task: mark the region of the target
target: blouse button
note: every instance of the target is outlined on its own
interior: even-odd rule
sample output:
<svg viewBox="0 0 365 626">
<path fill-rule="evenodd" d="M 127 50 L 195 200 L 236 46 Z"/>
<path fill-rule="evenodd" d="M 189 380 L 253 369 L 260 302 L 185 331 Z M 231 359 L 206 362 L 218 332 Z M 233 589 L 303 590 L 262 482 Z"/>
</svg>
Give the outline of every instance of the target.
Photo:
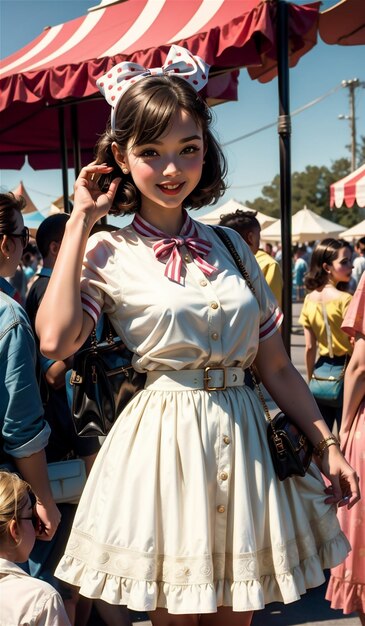
<svg viewBox="0 0 365 626">
<path fill-rule="evenodd" d="M 204 287 L 205 286 L 207 286 L 207 281 L 205 280 L 201 280 L 200 283 L 200 285 Z"/>
<path fill-rule="evenodd" d="M 219 505 L 217 508 L 218 513 L 224 513 L 225 511 L 225 507 L 223 505 Z"/>
<path fill-rule="evenodd" d="M 217 340 L 219 337 L 218 333 L 215 332 L 211 334 L 211 338 L 214 340 Z"/>
<path fill-rule="evenodd" d="M 220 476 L 221 480 L 226 481 L 228 478 L 228 474 L 225 472 L 221 472 Z"/>
<path fill-rule="evenodd" d="M 189 254 L 185 254 L 184 256 L 184 260 L 187 262 L 190 261 L 190 257 Z"/>
<path fill-rule="evenodd" d="M 219 306 L 217 302 L 212 302 L 210 306 L 211 306 L 212 309 L 218 309 L 218 305 Z"/>
<path fill-rule="evenodd" d="M 230 445 L 230 437 L 228 436 L 224 436 L 223 439 L 224 443 L 228 445 L 229 443 Z"/>
</svg>

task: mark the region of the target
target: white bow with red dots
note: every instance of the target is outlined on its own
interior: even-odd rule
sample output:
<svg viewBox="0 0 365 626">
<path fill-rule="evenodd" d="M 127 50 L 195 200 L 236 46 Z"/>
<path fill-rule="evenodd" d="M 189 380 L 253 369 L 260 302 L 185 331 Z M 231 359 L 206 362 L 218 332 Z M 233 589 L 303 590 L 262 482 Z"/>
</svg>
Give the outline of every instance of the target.
<svg viewBox="0 0 365 626">
<path fill-rule="evenodd" d="M 172 45 L 163 66 L 155 68 L 148 69 L 139 64 L 128 62 L 122 62 L 116 65 L 105 74 L 99 78 L 96 82 L 98 88 L 112 108 L 112 126 L 113 128 L 114 114 L 117 105 L 121 97 L 129 87 L 138 81 L 146 77 L 153 76 L 160 76 L 174 74 L 182 78 L 188 82 L 199 92 L 208 82 L 209 65 L 198 56 L 192 54 L 186 49 L 176 45 Z"/>
</svg>

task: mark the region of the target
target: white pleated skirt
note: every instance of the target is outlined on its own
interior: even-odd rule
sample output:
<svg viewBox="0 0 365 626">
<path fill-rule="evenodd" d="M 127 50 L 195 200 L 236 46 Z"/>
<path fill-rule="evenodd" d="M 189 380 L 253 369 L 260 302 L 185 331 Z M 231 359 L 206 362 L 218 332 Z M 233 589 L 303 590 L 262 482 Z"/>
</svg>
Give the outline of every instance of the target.
<svg viewBox="0 0 365 626">
<path fill-rule="evenodd" d="M 324 484 L 318 469 L 313 463 L 304 478 L 295 477 L 280 482 L 275 475 L 266 438 L 266 424 L 261 405 L 252 390 L 247 387 L 234 387 L 224 391 L 208 392 L 202 390 L 166 391 L 144 390 L 133 399 L 119 418 L 101 448 L 81 498 L 65 553 L 55 573 L 59 578 L 80 588 L 80 593 L 90 598 L 99 598 L 109 603 L 126 605 L 135 611 L 152 611 L 160 606 L 175 614 L 214 613 L 219 606 L 232 606 L 234 611 L 260 610 L 271 601 L 294 602 L 308 589 L 324 583 L 323 569 L 340 564 L 349 552 L 349 545 L 337 522 L 336 508 L 325 504 Z"/>
</svg>

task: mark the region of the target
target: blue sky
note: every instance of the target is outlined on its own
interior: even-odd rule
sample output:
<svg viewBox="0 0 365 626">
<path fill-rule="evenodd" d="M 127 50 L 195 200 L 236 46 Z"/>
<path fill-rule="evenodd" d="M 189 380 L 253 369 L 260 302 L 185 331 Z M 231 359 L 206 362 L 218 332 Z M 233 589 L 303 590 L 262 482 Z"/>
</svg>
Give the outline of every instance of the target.
<svg viewBox="0 0 365 626">
<path fill-rule="evenodd" d="M 292 171 L 301 171 L 308 165 L 330 165 L 333 160 L 350 154 L 346 147 L 350 142 L 350 126 L 348 120 L 339 120 L 337 115 L 349 113 L 348 89 L 341 87 L 331 95 L 292 118 Z M 344 80 L 358 78 L 365 83 L 365 46 L 327 46 L 320 41 L 290 72 L 290 96 L 292 112 L 330 92 Z M 88 8 L 98 3 L 91 0 L 0 0 L 0 57 L 5 57 L 27 44 L 39 34 L 46 25 L 54 25 L 85 14 Z M 263 185 L 269 183 L 279 171 L 279 149 L 276 125 L 225 148 L 229 166 L 229 188 L 220 204 L 231 198 L 244 202 L 259 196 Z M 239 100 L 235 103 L 227 103 L 214 108 L 216 120 L 215 129 L 222 144 L 276 121 L 278 113 L 278 88 L 276 79 L 267 84 L 261 84 L 250 79 L 247 71 L 241 70 L 239 82 Z M 28 165 L 21 170 L 3 170 L 0 174 L 0 184 L 3 190 L 12 189 L 22 180 L 32 200 L 39 209 L 45 209 L 56 198 L 62 194 L 61 171 L 33 171 Z M 356 108 L 357 138 L 365 134 L 365 88 L 358 88 L 356 92 Z M 322 2 L 322 7 L 326 8 L 334 4 L 333 0 Z M 70 171 L 70 189 L 75 181 Z"/>
</svg>

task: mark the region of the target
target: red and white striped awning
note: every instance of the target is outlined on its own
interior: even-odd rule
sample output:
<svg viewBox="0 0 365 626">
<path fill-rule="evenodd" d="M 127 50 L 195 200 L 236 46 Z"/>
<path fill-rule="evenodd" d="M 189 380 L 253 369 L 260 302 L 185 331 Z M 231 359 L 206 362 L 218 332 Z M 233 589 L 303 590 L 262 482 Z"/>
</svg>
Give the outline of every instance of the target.
<svg viewBox="0 0 365 626">
<path fill-rule="evenodd" d="M 178 43 L 205 59 L 212 67 L 205 97 L 210 98 L 211 103 L 237 98 L 237 77 L 239 68 L 248 67 L 251 77 L 266 81 L 276 75 L 277 31 L 276 26 L 277 2 L 268 0 L 129 0 L 125 2 L 103 2 L 85 16 L 45 29 L 37 38 L 22 49 L 0 62 L 0 167 L 21 167 L 25 154 L 29 154 L 29 162 L 34 168 L 53 167 L 58 157 L 59 143 L 57 109 L 60 104 L 84 101 L 97 97 L 96 79 L 117 63 L 126 59 L 150 67 L 161 66 L 172 43 Z M 316 43 L 320 2 L 300 6 L 288 3 L 289 23 L 289 50 L 291 67 Z M 94 100 L 83 108 L 79 120 L 80 143 L 90 151 L 98 133 L 102 132 L 109 111 L 105 104 Z M 69 122 L 65 131 L 69 140 L 73 136 Z"/>
<path fill-rule="evenodd" d="M 365 207 L 365 164 L 364 164 L 352 173 L 330 186 L 330 206 L 333 207 L 339 208 L 344 204 L 350 209 L 355 203 L 360 207 Z"/>
<path fill-rule="evenodd" d="M 322 39 L 326 44 L 351 45 L 365 45 L 365 4 L 364 0 L 341 0 L 341 1 L 320 13 L 319 24 L 319 32 Z"/>
</svg>

